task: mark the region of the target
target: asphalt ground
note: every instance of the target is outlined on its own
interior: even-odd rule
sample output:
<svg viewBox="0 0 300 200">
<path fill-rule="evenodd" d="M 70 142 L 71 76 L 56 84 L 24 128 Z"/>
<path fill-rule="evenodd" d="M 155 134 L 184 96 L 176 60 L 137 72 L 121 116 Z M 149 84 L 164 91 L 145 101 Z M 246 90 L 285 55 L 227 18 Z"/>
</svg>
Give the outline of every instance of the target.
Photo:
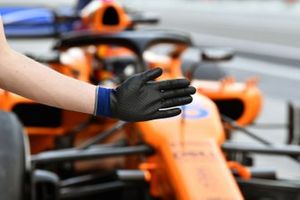
<svg viewBox="0 0 300 200">
<path fill-rule="evenodd" d="M 299 5 L 286 5 L 279 1 L 270 1 L 259 4 L 248 3 L 251 1 L 241 2 L 237 4 L 233 1 L 219 1 L 206 1 L 202 2 L 188 1 L 150 1 L 132 0 L 130 5 L 146 10 L 150 10 L 160 13 L 162 20 L 159 28 L 183 30 L 187 32 L 191 33 L 196 43 L 201 46 L 229 46 L 237 49 L 238 55 L 233 61 L 223 64 L 224 69 L 230 74 L 235 76 L 237 80 L 241 81 L 253 76 L 260 76 L 260 81 L 259 86 L 265 95 L 263 111 L 257 121 L 260 123 L 277 123 L 282 124 L 286 123 L 287 109 L 287 101 L 300 101 L 300 94 L 299 90 L 300 82 L 300 63 L 298 59 L 300 58 L 300 41 L 299 37 L 300 33 L 299 18 Z M 261 167 L 275 168 L 281 178 L 296 179 L 300 180 L 300 165 L 294 161 L 286 157 L 278 156 L 256 156 L 256 164 Z M 41 40 L 37 41 L 10 41 L 13 47 L 24 52 L 31 52 L 47 53 L 52 42 L 47 40 Z M 286 138 L 286 130 L 282 129 L 277 130 L 263 130 L 251 128 L 252 131 L 275 143 L 283 144 Z M 233 139 L 237 141 L 250 143 L 254 141 L 238 132 Z M 49 4 L 53 6 L 62 1 L 51 1 Z M 31 1 L 34 3 L 38 1 Z"/>
</svg>

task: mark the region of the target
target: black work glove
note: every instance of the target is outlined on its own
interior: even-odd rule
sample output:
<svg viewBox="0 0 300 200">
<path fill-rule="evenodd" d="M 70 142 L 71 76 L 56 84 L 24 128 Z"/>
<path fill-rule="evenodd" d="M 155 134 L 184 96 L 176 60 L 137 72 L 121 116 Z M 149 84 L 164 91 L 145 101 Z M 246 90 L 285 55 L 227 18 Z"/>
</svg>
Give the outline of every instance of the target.
<svg viewBox="0 0 300 200">
<path fill-rule="evenodd" d="M 124 121 L 129 121 L 133 122 L 140 121 L 171 117 L 181 114 L 181 108 L 170 108 L 173 107 L 188 104 L 192 102 L 191 94 L 195 94 L 196 90 L 194 87 L 190 86 L 190 82 L 186 79 L 180 79 L 161 81 L 153 81 L 162 74 L 162 69 L 156 68 L 133 76 L 128 79 L 119 86 L 115 90 L 98 87 L 98 91 L 97 94 L 99 103 L 96 106 L 96 114 L 120 119 Z M 103 96 L 108 96 L 104 99 L 103 101 Z"/>
</svg>

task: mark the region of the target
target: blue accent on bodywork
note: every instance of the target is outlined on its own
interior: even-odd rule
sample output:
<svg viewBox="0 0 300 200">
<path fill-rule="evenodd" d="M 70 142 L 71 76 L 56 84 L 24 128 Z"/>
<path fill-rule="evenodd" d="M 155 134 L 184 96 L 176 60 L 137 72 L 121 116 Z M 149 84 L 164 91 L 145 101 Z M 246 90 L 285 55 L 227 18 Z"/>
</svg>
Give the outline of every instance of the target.
<svg viewBox="0 0 300 200">
<path fill-rule="evenodd" d="M 182 114 L 185 119 L 199 119 L 204 118 L 209 116 L 209 110 L 198 103 L 193 103 L 182 107 L 183 112 Z"/>
<path fill-rule="evenodd" d="M 54 13 L 51 9 L 39 7 L 1 7 L 0 12 L 4 24 L 5 32 L 8 37 L 24 37 L 28 36 L 32 37 L 37 36 L 35 37 L 42 36 L 50 36 L 55 35 L 61 33 L 72 31 L 74 26 L 73 27 L 74 22 L 70 21 L 63 23 L 56 23 Z"/>
<path fill-rule="evenodd" d="M 0 13 L 2 16 L 3 21 L 4 25 L 15 25 L 19 23 L 24 24 L 38 24 L 36 23 L 43 24 L 53 24 L 54 22 L 54 15 L 52 11 L 50 9 L 38 7 L 4 7 L 0 8 Z"/>
</svg>

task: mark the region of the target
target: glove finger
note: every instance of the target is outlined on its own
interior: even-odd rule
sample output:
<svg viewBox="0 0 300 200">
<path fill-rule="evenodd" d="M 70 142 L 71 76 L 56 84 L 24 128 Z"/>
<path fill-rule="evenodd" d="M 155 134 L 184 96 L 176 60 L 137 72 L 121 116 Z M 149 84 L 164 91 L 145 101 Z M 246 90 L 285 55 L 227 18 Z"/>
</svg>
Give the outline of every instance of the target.
<svg viewBox="0 0 300 200">
<path fill-rule="evenodd" d="M 173 117 L 180 114 L 181 113 L 181 109 L 177 108 L 172 108 L 174 109 L 162 110 L 157 112 L 153 115 L 152 115 L 151 119 L 157 119 L 164 118 Z"/>
<path fill-rule="evenodd" d="M 159 75 L 160 77 L 162 73 L 162 69 L 160 68 L 156 68 L 154 69 L 148 70 L 144 72 L 140 75 L 142 75 L 142 81 L 145 83 L 149 81 L 153 80 L 159 77 Z"/>
<path fill-rule="evenodd" d="M 162 107 L 160 108 L 166 108 L 178 106 L 185 105 L 191 103 L 193 99 L 191 96 L 186 96 L 188 97 L 182 97 L 170 99 L 166 100 L 162 102 Z"/>
<path fill-rule="evenodd" d="M 173 79 L 175 80 L 171 80 L 161 81 L 156 83 L 158 88 L 161 90 L 168 90 L 184 88 L 188 87 L 190 85 L 190 81 L 186 79 Z"/>
<path fill-rule="evenodd" d="M 195 93 L 196 91 L 196 89 L 194 87 L 190 86 L 190 87 L 182 89 L 168 90 L 164 91 L 162 94 L 162 98 L 166 99 L 168 98 L 179 97 L 191 95 Z"/>
</svg>

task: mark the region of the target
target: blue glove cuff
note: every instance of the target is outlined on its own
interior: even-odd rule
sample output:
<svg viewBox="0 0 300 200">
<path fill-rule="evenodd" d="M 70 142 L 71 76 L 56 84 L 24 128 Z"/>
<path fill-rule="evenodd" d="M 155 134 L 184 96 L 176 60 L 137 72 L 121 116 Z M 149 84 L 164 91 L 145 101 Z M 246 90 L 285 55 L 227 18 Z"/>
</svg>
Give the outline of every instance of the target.
<svg viewBox="0 0 300 200">
<path fill-rule="evenodd" d="M 99 115 L 109 117 L 111 116 L 110 97 L 110 96 L 112 89 L 105 88 L 98 86 L 97 85 L 96 91 L 95 108 L 94 115 Z"/>
</svg>

